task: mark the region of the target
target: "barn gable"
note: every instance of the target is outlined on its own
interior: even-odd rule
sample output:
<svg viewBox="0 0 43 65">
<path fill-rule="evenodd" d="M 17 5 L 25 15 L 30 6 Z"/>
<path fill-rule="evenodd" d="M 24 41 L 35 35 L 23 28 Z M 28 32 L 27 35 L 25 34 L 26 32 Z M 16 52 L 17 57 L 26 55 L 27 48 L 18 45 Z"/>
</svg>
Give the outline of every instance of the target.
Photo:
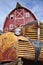
<svg viewBox="0 0 43 65">
<path fill-rule="evenodd" d="M 3 28 L 3 32 L 13 31 L 14 33 L 15 28 L 16 28 L 23 24 L 24 25 L 25 25 L 29 22 L 36 20 L 36 18 L 34 14 L 28 9 L 22 6 L 18 3 L 17 2 L 16 8 L 9 13 L 5 20 Z"/>
</svg>

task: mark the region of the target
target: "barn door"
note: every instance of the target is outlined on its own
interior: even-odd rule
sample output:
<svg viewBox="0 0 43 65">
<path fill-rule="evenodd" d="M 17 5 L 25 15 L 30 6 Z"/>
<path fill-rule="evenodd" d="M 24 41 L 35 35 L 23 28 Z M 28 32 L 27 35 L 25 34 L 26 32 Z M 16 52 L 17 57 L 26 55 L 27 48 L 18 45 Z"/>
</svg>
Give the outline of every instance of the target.
<svg viewBox="0 0 43 65">
<path fill-rule="evenodd" d="M 15 23 L 16 27 L 20 26 L 21 24 L 25 24 L 25 20 L 24 13 L 24 9 L 17 9 L 19 10 L 15 10 Z"/>
</svg>

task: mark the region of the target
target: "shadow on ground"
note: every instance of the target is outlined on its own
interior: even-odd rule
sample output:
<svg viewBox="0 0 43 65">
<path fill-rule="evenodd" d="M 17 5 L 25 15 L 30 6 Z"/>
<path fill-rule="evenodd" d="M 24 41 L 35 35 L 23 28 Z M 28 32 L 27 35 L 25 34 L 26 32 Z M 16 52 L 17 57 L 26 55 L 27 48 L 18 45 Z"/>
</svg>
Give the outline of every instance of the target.
<svg viewBox="0 0 43 65">
<path fill-rule="evenodd" d="M 24 61 L 23 65 L 43 65 L 43 62 L 37 61 L 38 62 L 34 61 L 33 61 L 22 58 L 23 63 Z M 1 63 L 0 65 L 15 65 L 15 63 L 13 62 L 3 62 L 5 63 Z"/>
</svg>

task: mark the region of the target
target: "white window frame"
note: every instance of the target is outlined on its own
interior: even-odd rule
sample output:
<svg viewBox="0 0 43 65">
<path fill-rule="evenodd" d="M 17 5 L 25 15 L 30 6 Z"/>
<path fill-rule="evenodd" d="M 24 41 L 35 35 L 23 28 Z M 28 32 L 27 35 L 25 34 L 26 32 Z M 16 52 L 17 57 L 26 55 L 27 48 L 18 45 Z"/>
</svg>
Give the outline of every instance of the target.
<svg viewBox="0 0 43 65">
<path fill-rule="evenodd" d="M 14 15 L 12 15 L 14 14 L 10 15 L 10 20 L 11 18 L 12 16 L 14 20 Z"/>
<path fill-rule="evenodd" d="M 30 17 L 30 13 L 28 12 L 26 12 L 25 15 L 25 17 Z"/>
<path fill-rule="evenodd" d="M 11 24 L 9 26 L 9 30 L 12 30 L 14 26 L 15 25 Z"/>
</svg>

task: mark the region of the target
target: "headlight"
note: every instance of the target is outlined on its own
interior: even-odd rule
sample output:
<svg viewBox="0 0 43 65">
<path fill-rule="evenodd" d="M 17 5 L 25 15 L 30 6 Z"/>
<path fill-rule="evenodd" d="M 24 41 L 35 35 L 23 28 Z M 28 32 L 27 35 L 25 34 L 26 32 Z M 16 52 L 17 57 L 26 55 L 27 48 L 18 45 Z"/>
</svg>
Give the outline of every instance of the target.
<svg viewBox="0 0 43 65">
<path fill-rule="evenodd" d="M 16 36 L 17 35 L 21 35 L 21 29 L 20 28 L 16 28 L 15 31 Z"/>
</svg>

